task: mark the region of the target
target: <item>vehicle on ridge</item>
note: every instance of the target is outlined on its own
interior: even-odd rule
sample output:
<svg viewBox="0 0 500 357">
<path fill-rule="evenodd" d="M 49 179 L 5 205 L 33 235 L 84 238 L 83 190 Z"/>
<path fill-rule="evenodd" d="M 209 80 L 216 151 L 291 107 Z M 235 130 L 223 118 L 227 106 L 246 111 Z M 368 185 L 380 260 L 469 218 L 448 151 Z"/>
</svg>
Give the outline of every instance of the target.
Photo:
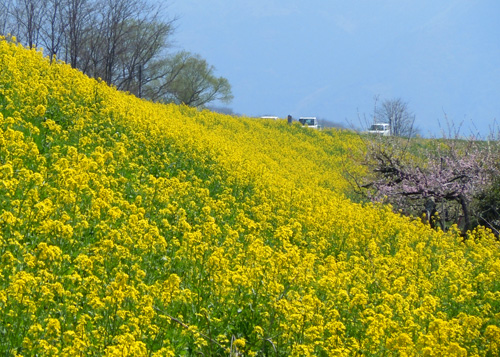
<svg viewBox="0 0 500 357">
<path fill-rule="evenodd" d="M 387 123 L 376 123 L 374 124 L 373 124 L 369 127 L 367 132 L 370 134 L 373 134 L 385 136 L 390 136 L 391 134 L 390 125 Z"/>
<path fill-rule="evenodd" d="M 314 129 L 321 129 L 321 127 L 316 117 L 301 117 L 300 116 L 299 121 L 304 127 L 306 127 Z"/>
</svg>

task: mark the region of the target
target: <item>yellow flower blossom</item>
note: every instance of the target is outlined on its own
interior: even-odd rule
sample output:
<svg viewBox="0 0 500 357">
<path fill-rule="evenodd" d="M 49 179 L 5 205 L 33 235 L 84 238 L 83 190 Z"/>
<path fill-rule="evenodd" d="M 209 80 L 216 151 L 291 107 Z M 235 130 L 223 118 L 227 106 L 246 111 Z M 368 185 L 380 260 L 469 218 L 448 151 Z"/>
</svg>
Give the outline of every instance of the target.
<svg viewBox="0 0 500 357">
<path fill-rule="evenodd" d="M 0 326 L 5 326 L 0 354 L 159 356 L 174 356 L 189 353 L 203 355 L 322 355 L 326 356 L 375 355 L 499 355 L 500 243 L 485 229 L 474 230 L 463 244 L 457 229 L 436 232 L 415 219 L 394 214 L 390 207 L 352 202 L 345 174 L 367 174 L 351 157 L 363 157 L 364 145 L 358 134 L 342 130 L 308 131 L 280 120 L 271 122 L 218 114 L 184 106 L 151 103 L 113 89 L 101 80 L 91 79 L 58 60 L 51 63 L 41 52 L 2 38 L 0 42 L 0 276 Z"/>
</svg>

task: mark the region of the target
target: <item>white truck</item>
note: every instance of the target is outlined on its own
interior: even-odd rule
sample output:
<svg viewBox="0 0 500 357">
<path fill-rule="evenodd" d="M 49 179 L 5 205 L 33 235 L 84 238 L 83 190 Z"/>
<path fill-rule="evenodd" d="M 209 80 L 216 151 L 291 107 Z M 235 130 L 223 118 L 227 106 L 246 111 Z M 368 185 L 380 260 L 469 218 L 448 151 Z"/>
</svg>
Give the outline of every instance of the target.
<svg viewBox="0 0 500 357">
<path fill-rule="evenodd" d="M 306 127 L 314 129 L 321 129 L 321 126 L 320 126 L 316 117 L 301 117 L 300 116 L 299 121 L 304 127 Z"/>
<path fill-rule="evenodd" d="M 373 134 L 385 136 L 389 136 L 391 135 L 390 126 L 388 123 L 376 123 L 374 124 L 373 124 L 369 127 L 367 132 L 370 134 Z"/>
</svg>

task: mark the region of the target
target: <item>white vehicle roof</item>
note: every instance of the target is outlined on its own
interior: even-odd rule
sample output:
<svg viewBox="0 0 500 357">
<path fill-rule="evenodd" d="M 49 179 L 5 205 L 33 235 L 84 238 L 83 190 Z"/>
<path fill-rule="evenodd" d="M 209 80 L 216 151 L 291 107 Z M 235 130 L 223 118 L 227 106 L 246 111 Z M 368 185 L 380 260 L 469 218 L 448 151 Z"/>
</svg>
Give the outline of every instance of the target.
<svg viewBox="0 0 500 357">
<path fill-rule="evenodd" d="M 369 130 L 388 130 L 389 128 L 389 124 L 387 123 L 375 123 L 370 126 Z"/>
</svg>

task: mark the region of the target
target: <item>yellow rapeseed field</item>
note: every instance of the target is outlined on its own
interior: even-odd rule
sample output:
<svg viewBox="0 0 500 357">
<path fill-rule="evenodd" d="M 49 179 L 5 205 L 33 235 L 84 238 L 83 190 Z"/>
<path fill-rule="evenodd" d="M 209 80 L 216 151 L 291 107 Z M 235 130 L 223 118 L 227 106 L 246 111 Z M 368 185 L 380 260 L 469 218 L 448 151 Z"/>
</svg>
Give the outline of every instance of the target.
<svg viewBox="0 0 500 357">
<path fill-rule="evenodd" d="M 40 52 L 0 39 L 0 355 L 94 356 L 230 356 L 496 356 L 500 354 L 500 245 L 487 230 L 475 230 L 464 243 L 456 230 L 437 232 L 415 220 L 392 213 L 390 207 L 353 203 L 347 197 L 346 171 L 363 173 L 350 157 L 360 152 L 363 145 L 355 133 L 334 130 L 319 132 L 278 121 L 237 118 L 182 106 L 154 104 L 118 91 L 57 61 L 52 63 Z"/>
</svg>

